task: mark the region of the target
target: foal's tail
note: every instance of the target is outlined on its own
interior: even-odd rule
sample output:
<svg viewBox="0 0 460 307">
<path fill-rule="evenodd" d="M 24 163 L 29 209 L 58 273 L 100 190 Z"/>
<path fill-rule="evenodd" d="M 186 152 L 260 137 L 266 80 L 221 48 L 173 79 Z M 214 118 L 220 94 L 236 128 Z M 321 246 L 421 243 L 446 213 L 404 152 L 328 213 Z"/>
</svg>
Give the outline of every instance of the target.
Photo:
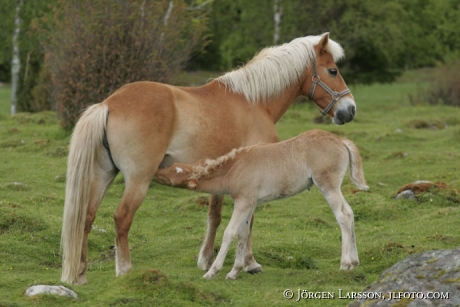
<svg viewBox="0 0 460 307">
<path fill-rule="evenodd" d="M 78 277 L 80 269 L 80 261 L 84 234 L 84 230 L 88 204 L 90 200 L 91 184 L 94 171 L 95 160 L 102 147 L 108 113 L 108 108 L 106 104 L 99 103 L 89 107 L 83 114 L 76 125 L 70 143 L 66 179 L 66 191 L 61 239 L 61 250 L 63 259 L 61 281 L 71 284 L 78 284 Z"/>
<path fill-rule="evenodd" d="M 350 162 L 350 177 L 353 183 L 353 184 L 357 186 L 359 190 L 363 190 L 365 191 L 369 190 L 369 188 L 364 177 L 364 175 L 362 163 L 362 159 L 358 149 L 355 144 L 351 141 L 346 139 L 342 139 L 342 141 L 348 150 Z"/>
</svg>

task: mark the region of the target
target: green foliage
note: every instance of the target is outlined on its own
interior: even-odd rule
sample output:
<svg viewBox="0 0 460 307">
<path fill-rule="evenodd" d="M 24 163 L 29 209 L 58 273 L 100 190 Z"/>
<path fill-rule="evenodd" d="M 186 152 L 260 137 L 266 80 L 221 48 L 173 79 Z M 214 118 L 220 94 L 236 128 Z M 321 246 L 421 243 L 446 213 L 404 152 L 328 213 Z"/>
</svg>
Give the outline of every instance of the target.
<svg viewBox="0 0 460 307">
<path fill-rule="evenodd" d="M 412 254 L 428 250 L 457 248 L 460 244 L 458 225 L 460 210 L 458 194 L 433 190 L 422 193 L 416 201 L 394 199 L 395 192 L 403 185 L 421 179 L 445 183 L 458 190 L 460 186 L 458 158 L 460 154 L 460 109 L 443 105 L 411 105 L 407 97 L 419 87 L 429 85 L 426 81 L 409 82 L 409 76 L 421 77 L 419 71 L 403 77 L 404 82 L 389 85 L 351 86 L 358 112 L 354 121 L 343 126 L 315 123 L 318 112 L 315 106 L 305 103 L 293 105 L 277 125 L 277 131 L 282 140 L 310 129 L 319 128 L 353 140 L 363 155 L 365 176 L 371 188 L 370 192 L 356 192 L 349 178 L 345 178 L 342 190 L 355 215 L 355 228 L 361 265 L 351 271 L 340 271 L 340 231 L 334 216 L 323 197 L 314 186 L 309 192 L 259 206 L 256 210 L 253 232 L 253 249 L 255 257 L 263 267 L 264 273 L 252 275 L 241 272 L 236 281 L 225 280 L 225 275 L 233 265 L 235 244 L 230 250 L 222 271 L 211 281 L 202 279 L 203 272 L 196 268 L 197 255 L 206 227 L 207 208 L 197 204 L 198 193 L 153 184 L 143 204 L 139 209 L 130 232 L 130 243 L 134 270 L 124 277 L 115 277 L 113 242 L 114 238 L 113 214 L 122 196 L 124 188 L 122 177 L 118 177 L 110 188 L 97 214 L 95 226 L 89 237 L 89 252 L 88 285 L 70 288 L 80 296 L 77 300 L 48 295 L 26 298 L 23 293 L 28 286 L 42 284 L 59 285 L 61 259 L 59 249 L 65 186 L 66 154 L 70 133 L 60 128 L 54 112 L 20 113 L 13 117 L 8 117 L 9 94 L 7 88 L 0 88 L 0 138 L 4 146 L 0 146 L 0 269 L 0 306 L 216 306 L 276 306 L 306 304 L 310 306 L 343 306 L 349 303 L 349 299 L 311 300 L 304 302 L 288 301 L 282 297 L 284 289 L 330 292 L 362 291 L 388 267 Z M 221 239 L 232 212 L 232 204 L 228 196 L 225 200 L 222 224 L 217 234 L 216 249 L 220 246 Z M 430 129 L 432 123 L 444 128 Z"/>
<path fill-rule="evenodd" d="M 169 1 L 165 0 L 152 2 L 138 1 L 105 1 L 58 1 L 59 5 L 54 8 L 54 18 L 42 25 L 47 34 L 44 44 L 47 54 L 46 63 L 51 75 L 53 86 L 53 99 L 62 120 L 62 127 L 72 128 L 81 111 L 89 105 L 102 101 L 109 95 L 126 83 L 142 80 L 168 82 L 188 60 L 191 52 L 202 46 L 203 40 L 202 33 L 205 27 L 204 23 L 194 20 L 195 14 L 187 10 L 185 3 L 181 1 Z"/>
<path fill-rule="evenodd" d="M 375 1 L 361 0 L 337 0 L 303 1 L 281 1 L 282 10 L 281 27 L 281 42 L 287 42 L 296 37 L 330 32 L 333 39 L 341 43 L 346 52 L 346 58 L 340 65 L 342 74 L 348 83 L 356 83 L 369 84 L 375 82 L 393 82 L 405 69 L 432 66 L 438 61 L 444 60 L 445 56 L 459 49 L 459 39 L 455 32 L 458 27 L 459 2 L 455 0 L 438 1 L 434 0 Z M 260 49 L 273 44 L 274 23 L 273 18 L 273 1 L 232 1 L 214 0 L 211 18 L 212 43 L 208 46 L 210 61 L 201 66 L 210 69 L 228 69 L 246 62 Z M 216 65 L 217 60 L 221 65 Z"/>
</svg>

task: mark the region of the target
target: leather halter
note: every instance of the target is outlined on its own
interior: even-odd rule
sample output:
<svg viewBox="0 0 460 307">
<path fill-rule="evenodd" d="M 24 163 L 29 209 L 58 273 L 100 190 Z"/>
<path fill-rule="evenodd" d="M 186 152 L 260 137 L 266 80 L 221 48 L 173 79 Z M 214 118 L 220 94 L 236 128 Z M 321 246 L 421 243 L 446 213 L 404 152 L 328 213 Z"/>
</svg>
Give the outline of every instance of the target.
<svg viewBox="0 0 460 307">
<path fill-rule="evenodd" d="M 313 59 L 312 68 L 313 66 L 312 85 L 309 97 L 312 101 L 313 99 L 313 95 L 317 84 L 321 86 L 326 91 L 330 94 L 332 99 L 331 100 L 327 107 L 321 111 L 321 115 L 326 115 L 338 100 L 342 97 L 351 92 L 348 88 L 340 92 L 337 92 L 330 89 L 325 83 L 321 81 L 320 77 L 317 73 L 316 68 L 316 63 Z"/>
</svg>

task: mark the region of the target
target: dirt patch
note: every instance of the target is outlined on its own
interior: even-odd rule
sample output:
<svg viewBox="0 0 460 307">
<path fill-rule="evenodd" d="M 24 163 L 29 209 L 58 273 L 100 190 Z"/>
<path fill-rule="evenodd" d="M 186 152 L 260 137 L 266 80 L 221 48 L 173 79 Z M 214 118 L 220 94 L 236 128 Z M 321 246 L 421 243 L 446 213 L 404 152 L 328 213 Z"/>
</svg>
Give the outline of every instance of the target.
<svg viewBox="0 0 460 307">
<path fill-rule="evenodd" d="M 419 183 L 415 183 L 407 184 L 401 187 L 397 192 L 397 194 L 398 194 L 406 190 L 411 190 L 413 191 L 415 195 L 425 192 L 430 191 L 434 189 L 442 191 L 447 191 L 457 195 L 460 191 L 453 188 L 442 182 L 423 182 Z"/>
</svg>

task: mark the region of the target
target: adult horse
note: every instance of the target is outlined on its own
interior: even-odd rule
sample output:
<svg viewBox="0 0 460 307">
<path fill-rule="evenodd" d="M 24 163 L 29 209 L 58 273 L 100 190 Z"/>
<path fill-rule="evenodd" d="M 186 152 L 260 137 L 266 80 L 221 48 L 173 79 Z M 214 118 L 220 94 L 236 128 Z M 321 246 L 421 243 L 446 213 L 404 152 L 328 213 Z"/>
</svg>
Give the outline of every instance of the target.
<svg viewBox="0 0 460 307">
<path fill-rule="evenodd" d="M 287 44 L 264 49 L 243 67 L 228 73 L 198 88 L 177 87 L 153 82 L 135 82 L 123 86 L 104 101 L 88 108 L 78 121 L 71 139 L 68 158 L 66 192 L 61 243 L 63 260 L 61 281 L 73 284 L 86 284 L 88 236 L 103 196 L 119 171 L 124 175 L 125 189 L 121 202 L 114 215 L 116 235 L 116 276 L 125 274 L 132 268 L 128 240 L 128 234 L 136 211 L 143 201 L 149 186 L 159 168 L 167 167 L 176 162 L 191 163 L 204 158 L 215 158 L 228 152 L 232 149 L 259 143 L 277 142 L 275 124 L 299 95 L 308 95 L 322 110 L 322 114 L 329 114 L 337 125 L 352 121 L 356 110 L 354 99 L 337 69 L 335 62 L 344 56 L 343 49 L 326 34 L 298 38 Z M 222 196 L 211 196 L 209 207 L 207 233 L 198 258 L 198 267 L 209 270 L 213 259 L 216 230 L 220 223 L 223 200 Z M 258 272 L 262 270 L 252 255 L 250 234 L 246 250 L 246 272 Z"/>
</svg>

